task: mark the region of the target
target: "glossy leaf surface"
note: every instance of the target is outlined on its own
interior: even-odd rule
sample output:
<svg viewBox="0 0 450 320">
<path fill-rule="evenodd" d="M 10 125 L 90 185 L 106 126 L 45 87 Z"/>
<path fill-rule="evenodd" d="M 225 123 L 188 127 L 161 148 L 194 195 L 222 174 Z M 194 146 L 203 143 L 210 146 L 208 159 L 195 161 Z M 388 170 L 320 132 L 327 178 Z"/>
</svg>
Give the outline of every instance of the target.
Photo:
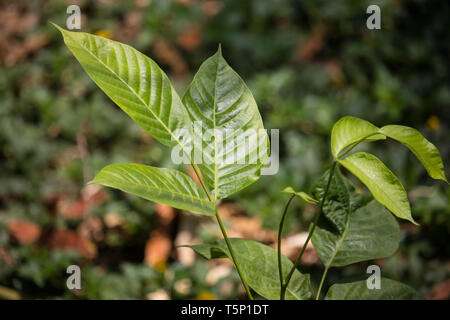
<svg viewBox="0 0 450 320">
<path fill-rule="evenodd" d="M 176 130 L 192 130 L 191 121 L 184 105 L 166 75 L 153 60 L 128 45 L 98 36 L 82 32 L 74 32 L 65 30 L 55 25 L 63 35 L 65 43 L 88 74 L 107 96 L 153 137 L 163 144 L 172 147 L 178 145 L 186 148 L 189 140 L 181 140 Z"/>
<path fill-rule="evenodd" d="M 175 208 L 181 209 L 206 215 L 215 215 L 215 203 L 207 200 L 205 195 L 202 191 L 189 176 L 178 170 L 165 168 L 159 168 L 137 164 L 123 164 L 115 164 L 109 165 L 102 169 L 90 183 L 95 184 L 99 184 L 115 188 L 155 202 L 166 204 Z"/>
<path fill-rule="evenodd" d="M 234 193 L 256 181 L 260 175 L 261 168 L 267 160 L 269 149 L 268 136 L 264 129 L 262 120 L 255 101 L 252 94 L 241 78 L 228 64 L 223 57 L 219 47 L 219 51 L 202 64 L 183 97 L 183 101 L 194 124 L 194 161 L 199 167 L 207 185 L 218 199 L 224 198 Z"/>
</svg>

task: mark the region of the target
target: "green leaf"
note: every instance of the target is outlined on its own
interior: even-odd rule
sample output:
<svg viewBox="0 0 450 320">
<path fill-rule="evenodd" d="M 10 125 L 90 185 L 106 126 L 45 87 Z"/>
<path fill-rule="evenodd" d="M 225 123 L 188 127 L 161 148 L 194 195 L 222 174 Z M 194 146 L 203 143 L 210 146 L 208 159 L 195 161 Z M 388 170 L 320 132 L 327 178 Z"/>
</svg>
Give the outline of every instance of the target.
<svg viewBox="0 0 450 320">
<path fill-rule="evenodd" d="M 195 128 L 194 133 L 194 144 L 194 162 L 199 166 L 206 184 L 214 193 L 216 199 L 220 199 L 238 191 L 256 181 L 260 175 L 261 168 L 266 162 L 269 151 L 268 136 L 264 129 L 262 120 L 255 101 L 250 91 L 238 74 L 230 67 L 224 59 L 219 48 L 218 52 L 203 63 L 188 88 L 183 99 Z M 196 158 L 195 153 L 202 154 L 202 159 Z M 249 134 L 250 138 L 245 138 L 245 134 Z"/>
<path fill-rule="evenodd" d="M 418 292 L 409 286 L 399 282 L 385 278 L 381 278 L 380 283 L 380 289 L 368 289 L 366 280 L 361 280 L 348 283 L 338 283 L 331 286 L 325 297 L 326 300 L 419 300 L 423 298 Z"/>
<path fill-rule="evenodd" d="M 380 132 L 387 136 L 400 142 L 410 149 L 422 163 L 430 176 L 435 179 L 440 179 L 445 181 L 448 183 L 447 179 L 445 175 L 443 162 L 439 151 L 433 144 L 423 137 L 423 136 L 420 132 L 413 128 L 399 125 L 389 125 L 381 128 Z"/>
<path fill-rule="evenodd" d="M 282 191 L 283 193 L 294 194 L 306 202 L 312 204 L 317 204 L 318 202 L 318 201 L 306 193 L 304 192 L 297 192 L 291 187 L 287 187 Z"/>
<path fill-rule="evenodd" d="M 335 266 L 345 266 L 349 264 L 367 260 L 386 257 L 392 255 L 398 248 L 400 236 L 399 226 L 395 218 L 376 201 L 369 202 L 373 199 L 370 195 L 363 195 L 356 193 L 353 184 L 336 169 L 323 207 L 323 212 L 315 232 L 312 237 L 312 243 L 326 267 Z M 330 171 L 327 171 L 313 189 L 313 195 L 322 198 L 327 184 Z"/>
<path fill-rule="evenodd" d="M 176 208 L 206 215 L 215 215 L 215 203 L 205 199 L 205 195 L 189 176 L 175 169 L 159 168 L 137 164 L 123 164 L 115 164 L 109 165 L 102 169 L 90 184 L 99 184 L 111 187 L 139 196 L 148 200 L 169 205 Z"/>
<path fill-rule="evenodd" d="M 340 152 L 356 143 L 364 141 L 373 141 L 387 139 L 384 135 L 378 133 L 379 128 L 365 120 L 350 116 L 346 116 L 336 122 L 333 127 L 331 137 L 331 150 L 334 158 L 337 158 Z"/>
<path fill-rule="evenodd" d="M 329 222 L 333 224 L 337 231 L 343 232 L 346 224 L 349 213 L 366 204 L 373 198 L 369 195 L 360 195 L 355 193 L 353 185 L 345 178 L 341 174 L 340 170 L 336 169 L 332 180 L 331 181 L 327 197 L 324 202 L 323 208 L 322 209 L 323 215 Z M 330 170 L 327 170 L 322 176 L 313 189 L 313 194 L 315 198 L 322 199 L 329 179 Z"/>
<path fill-rule="evenodd" d="M 277 251 L 270 247 L 255 241 L 243 239 L 229 239 L 232 245 L 239 263 L 244 277 L 251 288 L 260 295 L 268 299 L 280 299 L 280 287 L 278 269 Z M 286 292 L 286 299 L 291 300 L 300 300 L 309 299 L 311 295 L 309 275 L 303 275 L 297 270 L 295 270 Z M 220 258 L 225 255 L 231 259 L 226 243 L 223 239 L 219 239 L 213 244 L 209 245 L 205 244 L 188 246 L 207 259 L 216 258 Z M 286 277 L 293 265 L 293 263 L 283 255 L 282 257 L 283 276 Z"/>
<path fill-rule="evenodd" d="M 369 204 L 355 210 L 354 211 L 347 208 L 348 215 L 345 226 L 342 231 L 338 231 L 324 218 L 320 219 L 317 227 L 312 237 L 312 242 L 322 261 L 326 267 L 339 267 L 362 261 L 389 257 L 398 249 L 400 238 L 400 230 L 396 220 L 385 208 L 375 201 L 371 201 Z"/>
<path fill-rule="evenodd" d="M 405 189 L 404 188 L 399 180 L 378 158 L 370 154 L 363 152 L 358 152 L 348 156 L 344 159 L 338 161 L 346 168 L 361 180 L 366 185 L 373 195 L 375 199 L 384 205 L 399 218 L 408 220 L 415 224 L 418 224 L 412 219 L 410 206 Z"/>
<path fill-rule="evenodd" d="M 180 129 L 185 130 L 192 130 L 191 121 L 184 105 L 165 74 L 154 61 L 130 46 L 101 37 L 81 32 L 74 32 L 65 30 L 54 24 L 62 34 L 66 44 L 91 78 L 104 92 L 114 102 L 137 123 L 158 141 L 167 146 L 172 147 L 180 145 L 184 150 L 189 142 L 188 140 L 181 141 L 176 131 Z"/>
</svg>

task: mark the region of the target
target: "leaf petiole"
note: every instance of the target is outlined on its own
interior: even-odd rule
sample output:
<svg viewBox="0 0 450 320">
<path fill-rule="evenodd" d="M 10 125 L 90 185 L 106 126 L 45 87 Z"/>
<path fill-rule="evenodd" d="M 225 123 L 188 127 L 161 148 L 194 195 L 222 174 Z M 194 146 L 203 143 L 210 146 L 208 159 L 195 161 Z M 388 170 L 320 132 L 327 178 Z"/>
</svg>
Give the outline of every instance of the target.
<svg viewBox="0 0 450 320">
<path fill-rule="evenodd" d="M 286 217 L 288 208 L 290 204 L 295 196 L 295 194 L 292 194 L 287 203 L 284 209 L 281 220 L 279 225 L 278 236 L 278 246 L 277 250 L 278 256 L 278 266 L 279 272 L 280 286 L 282 289 L 284 285 L 284 281 L 282 271 L 281 249 L 281 241 L 284 222 Z M 280 291 L 280 300 L 284 300 L 284 294 L 282 297 L 281 292 L 283 291 Z"/>
<path fill-rule="evenodd" d="M 316 226 L 318 222 L 320 216 L 323 210 L 324 203 L 328 193 L 330 187 L 334 172 L 337 162 L 334 160 L 331 168 L 326 188 L 323 196 L 321 200 L 319 210 L 316 215 L 311 229 L 305 242 L 295 262 L 288 275 L 284 284 L 281 288 L 280 299 L 284 300 L 285 293 L 295 269 L 297 268 L 300 262 L 302 256 L 314 232 Z"/>
</svg>

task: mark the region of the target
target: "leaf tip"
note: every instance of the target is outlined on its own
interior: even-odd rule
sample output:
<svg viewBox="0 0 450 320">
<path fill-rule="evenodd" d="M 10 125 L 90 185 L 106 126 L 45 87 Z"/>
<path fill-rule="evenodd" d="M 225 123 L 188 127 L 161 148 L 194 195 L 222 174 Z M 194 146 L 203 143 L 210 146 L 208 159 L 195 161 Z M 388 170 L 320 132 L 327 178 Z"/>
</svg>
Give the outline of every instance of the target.
<svg viewBox="0 0 450 320">
<path fill-rule="evenodd" d="M 295 193 L 295 190 L 291 187 L 290 186 L 285 188 L 280 192 L 285 193 Z"/>
<path fill-rule="evenodd" d="M 62 33 L 65 31 L 63 28 L 56 24 L 51 21 L 49 21 L 47 22 L 56 28 L 56 29 Z"/>
<path fill-rule="evenodd" d="M 420 226 L 420 224 L 416 222 L 412 216 L 411 214 L 409 217 L 406 217 L 402 218 L 412 223 L 417 226 Z"/>
</svg>

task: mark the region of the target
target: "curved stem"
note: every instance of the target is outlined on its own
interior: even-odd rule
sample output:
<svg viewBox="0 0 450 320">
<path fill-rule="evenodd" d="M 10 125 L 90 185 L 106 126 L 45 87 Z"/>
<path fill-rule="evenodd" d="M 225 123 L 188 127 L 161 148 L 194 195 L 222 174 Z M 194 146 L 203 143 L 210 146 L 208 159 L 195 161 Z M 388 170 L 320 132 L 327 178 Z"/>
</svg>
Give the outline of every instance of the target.
<svg viewBox="0 0 450 320">
<path fill-rule="evenodd" d="M 322 275 L 322 276 L 315 299 L 317 300 L 319 299 L 321 290 L 324 283 L 324 281 L 326 277 L 328 270 L 330 266 L 328 266 L 330 265 L 326 266 L 324 271 Z"/>
<path fill-rule="evenodd" d="M 234 253 L 234 251 L 228 237 L 219 214 L 216 207 L 216 217 L 226 243 L 231 256 L 234 264 L 240 277 L 241 281 L 250 300 L 253 300 L 253 297 L 240 269 L 239 263 L 238 263 Z"/>
<path fill-rule="evenodd" d="M 283 299 L 287 287 L 295 270 L 296 270 L 300 262 L 302 256 L 314 232 L 316 226 L 318 222 L 320 216 L 323 210 L 323 206 L 326 198 L 328 194 L 329 188 L 330 187 L 334 172 L 337 163 L 335 160 L 331 168 L 326 188 L 323 197 L 322 197 L 319 210 L 316 215 L 314 220 L 313 225 L 303 246 L 295 262 L 288 275 L 284 284 L 284 289 L 282 288 Z"/>
<path fill-rule="evenodd" d="M 279 275 L 280 283 L 280 287 L 283 288 L 284 284 L 283 276 L 282 271 L 281 250 L 281 241 L 284 222 L 287 215 L 287 211 L 290 204 L 295 196 L 295 194 L 293 194 L 289 199 L 284 209 L 280 223 L 278 233 L 278 262 Z M 281 293 L 281 290 L 280 292 L 280 300 L 284 300 L 284 294 Z"/>
</svg>

